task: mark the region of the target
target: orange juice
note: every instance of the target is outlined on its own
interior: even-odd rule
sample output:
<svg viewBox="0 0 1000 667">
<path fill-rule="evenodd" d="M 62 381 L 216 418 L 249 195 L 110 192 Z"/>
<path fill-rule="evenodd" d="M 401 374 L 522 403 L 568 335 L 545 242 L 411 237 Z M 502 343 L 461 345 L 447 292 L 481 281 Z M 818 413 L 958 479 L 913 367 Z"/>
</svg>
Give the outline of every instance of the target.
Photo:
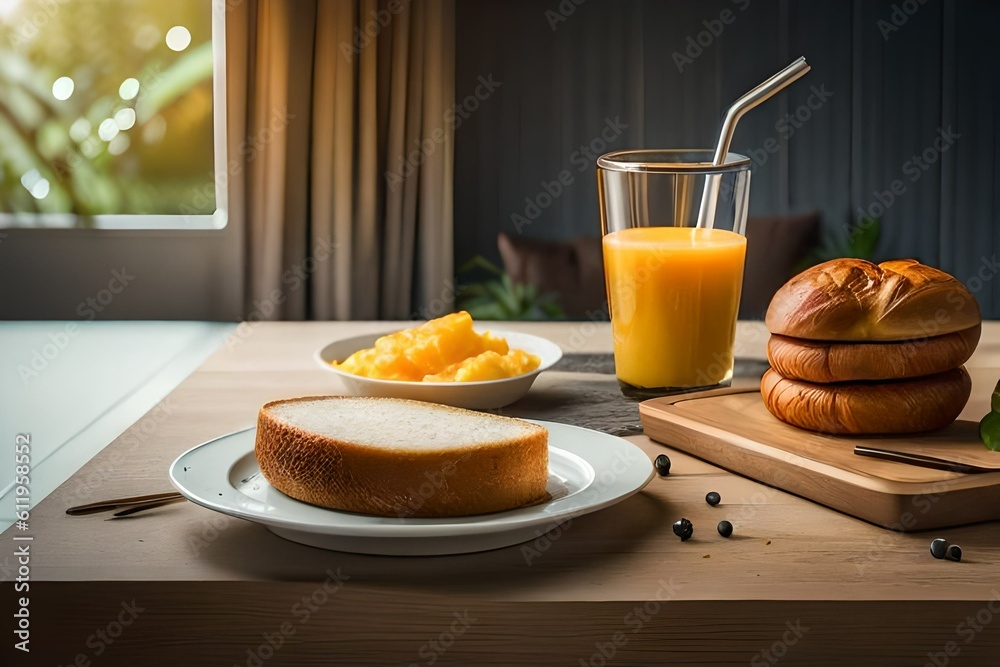
<svg viewBox="0 0 1000 667">
<path fill-rule="evenodd" d="M 612 232 L 603 237 L 604 260 L 613 334 L 616 374 L 619 380 L 639 389 L 702 387 L 730 380 L 733 366 L 733 347 L 746 248 L 746 237 L 727 230 L 683 227 L 639 227 Z"/>
</svg>

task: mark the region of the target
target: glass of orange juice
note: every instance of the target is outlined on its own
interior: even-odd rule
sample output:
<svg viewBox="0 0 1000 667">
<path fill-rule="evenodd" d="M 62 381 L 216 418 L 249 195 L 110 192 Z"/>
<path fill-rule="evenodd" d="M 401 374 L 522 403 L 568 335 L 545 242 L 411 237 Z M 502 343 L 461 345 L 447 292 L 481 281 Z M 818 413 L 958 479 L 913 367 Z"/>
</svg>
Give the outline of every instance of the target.
<svg viewBox="0 0 1000 667">
<path fill-rule="evenodd" d="M 731 152 L 722 166 L 713 166 L 711 150 L 633 150 L 605 154 L 597 161 L 606 284 L 613 332 L 616 375 L 625 396 L 641 398 L 726 386 L 731 382 L 734 362 L 733 348 L 746 249 L 745 227 L 749 193 L 750 159 Z M 719 193 L 703 208 L 702 195 L 715 192 Z M 704 210 L 699 226 L 699 208 Z"/>
</svg>

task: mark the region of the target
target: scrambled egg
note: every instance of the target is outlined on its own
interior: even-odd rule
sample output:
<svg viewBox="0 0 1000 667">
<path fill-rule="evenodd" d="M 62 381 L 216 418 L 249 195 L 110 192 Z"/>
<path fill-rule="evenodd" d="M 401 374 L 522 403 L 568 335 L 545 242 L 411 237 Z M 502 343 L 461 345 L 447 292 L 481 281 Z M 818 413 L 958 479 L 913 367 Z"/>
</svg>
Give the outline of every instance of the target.
<svg viewBox="0 0 1000 667">
<path fill-rule="evenodd" d="M 421 325 L 379 338 L 374 347 L 357 351 L 341 363 L 332 362 L 333 367 L 353 374 L 378 379 L 433 382 L 468 382 L 508 378 L 530 372 L 540 365 L 540 358 L 522 350 L 510 350 L 506 341 L 487 332 L 480 334 L 474 331 L 472 317 L 464 311 L 432 320 Z"/>
</svg>

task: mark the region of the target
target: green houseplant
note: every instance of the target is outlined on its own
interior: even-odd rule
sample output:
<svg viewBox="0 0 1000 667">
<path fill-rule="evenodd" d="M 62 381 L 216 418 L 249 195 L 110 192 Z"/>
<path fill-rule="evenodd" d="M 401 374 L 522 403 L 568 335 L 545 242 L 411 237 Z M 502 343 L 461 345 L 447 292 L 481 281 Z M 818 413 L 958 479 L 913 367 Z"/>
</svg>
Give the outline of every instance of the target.
<svg viewBox="0 0 1000 667">
<path fill-rule="evenodd" d="M 846 225 L 838 235 L 827 234 L 821 243 L 811 250 L 799 263 L 796 267 L 796 271 L 800 271 L 820 263 L 834 259 L 845 258 L 872 259 L 880 236 L 880 223 L 878 219 L 865 218 L 853 225 Z"/>
<path fill-rule="evenodd" d="M 564 317 L 564 312 L 558 304 L 558 295 L 553 292 L 540 292 L 534 284 L 516 283 L 504 272 L 484 257 L 477 255 L 463 265 L 458 270 L 459 275 L 477 271 L 490 277 L 483 280 L 459 285 L 457 303 L 460 309 L 468 311 L 475 320 L 545 320 L 560 319 Z"/>
</svg>

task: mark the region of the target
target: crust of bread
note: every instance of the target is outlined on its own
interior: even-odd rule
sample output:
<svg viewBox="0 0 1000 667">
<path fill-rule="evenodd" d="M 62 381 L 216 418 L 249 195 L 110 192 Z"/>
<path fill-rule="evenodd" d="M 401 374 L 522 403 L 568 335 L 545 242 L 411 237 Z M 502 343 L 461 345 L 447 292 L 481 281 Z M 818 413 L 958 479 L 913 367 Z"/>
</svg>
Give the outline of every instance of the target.
<svg viewBox="0 0 1000 667">
<path fill-rule="evenodd" d="M 765 318 L 770 333 L 803 339 L 829 341 L 901 341 L 931 337 L 966 330 L 981 323 L 980 309 L 974 297 L 962 283 L 947 273 L 912 260 L 894 260 L 879 264 L 857 259 L 836 259 L 811 267 L 790 280 L 773 297 Z"/>
<path fill-rule="evenodd" d="M 963 366 L 943 373 L 914 379 L 877 383 L 817 384 L 788 379 L 769 368 L 761 380 L 761 393 L 766 407 L 777 418 L 799 428 L 830 434 L 903 434 L 937 430 L 953 422 L 964 408 L 971 392 L 971 379 Z"/>
<path fill-rule="evenodd" d="M 449 517 L 503 511 L 534 503 L 544 498 L 548 475 L 548 434 L 545 428 L 517 420 L 526 428 L 523 436 L 460 447 L 408 449 L 389 448 L 335 439 L 285 423 L 273 414 L 273 407 L 281 403 L 322 399 L 351 401 L 353 397 L 304 397 L 268 403 L 259 411 L 255 452 L 262 473 L 271 485 L 292 498 L 327 508 L 382 516 L 405 517 Z M 424 404 L 445 419 L 449 411 L 472 412 L 445 406 Z M 482 420 L 508 420 L 512 418 L 483 413 L 473 413 Z M 398 401 L 402 399 L 371 398 L 363 400 Z"/>
<path fill-rule="evenodd" d="M 917 340 L 894 342 L 850 343 L 813 341 L 772 334 L 767 345 L 767 356 L 772 368 L 785 378 L 817 383 L 827 383 L 851 381 L 873 381 L 912 378 L 940 373 L 961 366 L 972 356 L 981 336 L 981 324 L 958 332 Z"/>
</svg>

